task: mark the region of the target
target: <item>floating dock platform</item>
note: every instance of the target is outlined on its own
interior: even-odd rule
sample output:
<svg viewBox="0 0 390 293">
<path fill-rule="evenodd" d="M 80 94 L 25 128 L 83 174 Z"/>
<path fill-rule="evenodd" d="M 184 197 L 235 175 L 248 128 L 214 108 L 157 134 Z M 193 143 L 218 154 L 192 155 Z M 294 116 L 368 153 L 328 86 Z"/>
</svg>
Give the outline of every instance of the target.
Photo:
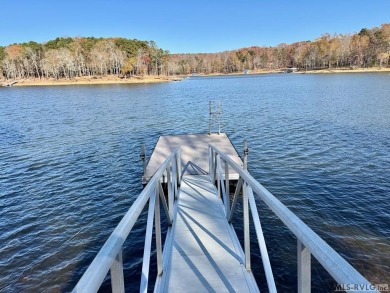
<svg viewBox="0 0 390 293">
<path fill-rule="evenodd" d="M 158 169 L 165 160 L 177 147 L 181 146 L 181 163 L 183 167 L 182 175 L 204 175 L 209 174 L 209 156 L 208 152 L 210 143 L 221 150 L 235 162 L 242 167 L 243 163 L 237 151 L 228 137 L 224 132 L 219 134 L 197 134 L 160 136 L 147 165 L 143 178 L 142 183 L 146 185 Z M 229 168 L 229 176 L 230 180 L 238 180 L 239 176 L 233 169 Z"/>
</svg>

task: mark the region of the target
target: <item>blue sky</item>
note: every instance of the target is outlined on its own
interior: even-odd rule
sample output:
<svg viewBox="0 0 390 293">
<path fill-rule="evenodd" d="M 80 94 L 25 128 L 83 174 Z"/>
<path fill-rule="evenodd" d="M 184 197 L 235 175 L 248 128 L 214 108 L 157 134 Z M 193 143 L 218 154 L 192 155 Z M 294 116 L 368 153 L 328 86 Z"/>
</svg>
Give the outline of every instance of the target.
<svg viewBox="0 0 390 293">
<path fill-rule="evenodd" d="M 302 1 L 296 0 L 220 1 L 205 0 L 189 1 L 167 0 L 163 1 L 131 0 L 92 1 L 88 0 L 45 1 L 39 0 L 0 0 L 0 45 L 4 46 L 12 43 L 31 41 L 44 42 L 60 36 L 124 37 L 155 41 L 159 47 L 169 50 L 173 53 L 216 52 L 250 46 L 273 46 L 283 43 L 290 43 L 303 40 L 313 40 L 325 32 L 334 33 L 349 33 L 358 32 L 362 27 L 371 28 L 390 21 L 390 0 L 352 0 Z"/>
</svg>

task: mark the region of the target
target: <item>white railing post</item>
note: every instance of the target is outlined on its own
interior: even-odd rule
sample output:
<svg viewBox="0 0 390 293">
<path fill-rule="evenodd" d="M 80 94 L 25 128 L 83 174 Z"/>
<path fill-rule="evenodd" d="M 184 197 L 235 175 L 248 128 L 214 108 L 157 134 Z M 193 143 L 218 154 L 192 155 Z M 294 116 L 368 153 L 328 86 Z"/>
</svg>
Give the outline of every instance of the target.
<svg viewBox="0 0 390 293">
<path fill-rule="evenodd" d="M 208 152 L 209 158 L 209 173 L 210 181 L 212 181 L 212 153 L 213 151 L 210 145 L 209 146 Z"/>
<path fill-rule="evenodd" d="M 247 189 L 248 198 L 249 202 L 249 206 L 252 213 L 252 218 L 254 223 L 256 235 L 257 235 L 259 247 L 261 255 L 263 266 L 266 277 L 268 287 L 268 291 L 272 293 L 276 293 L 277 292 L 275 283 L 271 266 L 267 249 L 263 232 L 257 208 L 252 189 L 253 188 L 249 187 Z"/>
<path fill-rule="evenodd" d="M 243 187 L 243 205 L 244 235 L 244 242 L 245 262 L 245 266 L 248 271 L 251 270 L 251 266 L 250 245 L 250 238 L 249 219 L 249 215 L 248 198 L 247 187 L 247 183 L 244 182 Z"/>
<path fill-rule="evenodd" d="M 298 293 L 310 293 L 311 291 L 311 254 L 309 250 L 305 247 L 299 239 L 297 241 L 297 254 L 298 276 Z"/>
<path fill-rule="evenodd" d="M 217 159 L 218 153 L 216 152 L 214 152 L 213 159 L 213 185 L 217 177 Z"/>
<path fill-rule="evenodd" d="M 168 166 L 166 170 L 167 174 L 167 180 L 168 198 L 168 203 L 170 219 L 173 220 L 173 203 L 174 201 L 172 193 L 171 176 L 170 164 L 168 164 Z"/>
<path fill-rule="evenodd" d="M 124 285 L 123 266 L 122 249 L 121 249 L 115 258 L 110 270 L 111 278 L 111 282 L 112 292 L 115 293 L 123 293 L 124 291 Z"/>
<path fill-rule="evenodd" d="M 217 177 L 216 175 L 217 182 L 218 196 L 221 197 L 221 188 L 220 175 L 221 177 L 220 170 L 220 158 L 218 154 L 216 156 L 216 169 Z"/>
<path fill-rule="evenodd" d="M 209 169 L 210 180 L 213 182 L 214 179 L 213 176 L 214 169 L 213 168 L 214 152 L 212 148 L 210 148 L 210 171 Z"/>
<path fill-rule="evenodd" d="M 140 291 L 141 292 L 146 293 L 148 288 L 149 273 L 150 261 L 152 239 L 153 229 L 153 221 L 155 205 L 156 197 L 156 193 L 153 191 L 150 197 L 147 217 L 146 232 L 145 238 L 144 249 L 141 278 Z"/>
<path fill-rule="evenodd" d="M 177 181 L 179 186 L 180 186 L 181 178 L 181 171 L 182 173 L 181 166 L 181 150 L 179 150 L 176 156 L 176 160 L 177 172 Z"/>
<path fill-rule="evenodd" d="M 225 185 L 226 201 L 225 203 L 226 213 L 227 218 L 230 210 L 230 199 L 229 182 L 229 167 L 227 162 L 225 161 L 224 160 L 225 166 Z"/>
<path fill-rule="evenodd" d="M 172 181 L 174 193 L 174 198 L 177 199 L 177 182 L 178 184 L 177 169 L 176 163 L 174 160 L 172 163 Z"/>
<path fill-rule="evenodd" d="M 162 246 L 161 233 L 160 206 L 159 190 L 158 185 L 156 185 L 155 194 L 156 194 L 155 207 L 155 235 L 156 241 L 157 261 L 157 274 L 159 277 L 162 273 Z"/>
<path fill-rule="evenodd" d="M 250 244 L 250 237 L 249 216 L 248 195 L 249 194 L 247 190 L 248 186 L 246 182 L 244 182 L 243 187 L 243 203 L 244 225 L 244 243 L 245 249 L 244 247 L 245 255 L 245 265 L 247 270 L 251 270 Z M 243 166 L 244 170 L 247 170 L 247 165 L 248 149 L 247 142 L 248 141 L 244 140 L 244 159 Z"/>
<path fill-rule="evenodd" d="M 227 207 L 229 199 L 226 193 L 225 185 L 223 183 L 222 164 L 222 160 L 219 155 L 217 159 L 218 175 L 218 179 L 217 177 L 218 183 L 218 190 L 221 192 L 220 195 L 223 200 L 223 202 L 225 209 L 226 215 L 226 217 L 228 213 L 228 209 Z"/>
</svg>

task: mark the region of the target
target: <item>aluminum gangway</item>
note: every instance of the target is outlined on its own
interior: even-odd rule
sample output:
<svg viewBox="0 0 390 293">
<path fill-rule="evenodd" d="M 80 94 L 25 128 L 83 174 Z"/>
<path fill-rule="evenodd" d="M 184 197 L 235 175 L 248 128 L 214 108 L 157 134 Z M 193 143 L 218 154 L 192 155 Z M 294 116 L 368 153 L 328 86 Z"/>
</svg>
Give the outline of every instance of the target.
<svg viewBox="0 0 390 293">
<path fill-rule="evenodd" d="M 244 154 L 244 163 L 242 167 L 213 145 L 209 145 L 208 159 L 210 172 L 206 175 L 183 175 L 180 147 L 176 148 L 160 166 L 108 239 L 75 287 L 73 292 L 97 292 L 110 270 L 112 292 L 125 292 L 125 281 L 123 270 L 122 247 L 143 209 L 148 205 L 144 250 L 141 277 L 140 292 L 147 292 L 148 288 L 153 229 L 156 241 L 157 275 L 153 290 L 159 292 L 255 292 L 259 291 L 252 273 L 251 261 L 249 221 L 251 217 L 254 224 L 269 292 L 277 292 L 260 220 L 255 201 L 260 200 L 284 223 L 297 239 L 297 250 L 298 292 L 310 292 L 311 284 L 311 255 L 317 260 L 339 284 L 355 284 L 362 288 L 370 288 L 371 284 L 322 239 L 274 196 L 252 177 L 246 169 L 247 163 L 247 150 Z M 242 200 L 244 229 L 244 247 L 241 247 L 234 230 L 233 216 L 239 200 Z M 169 225 L 164 245 L 161 239 L 161 207 L 165 212 Z M 229 173 L 232 168 L 240 176 L 234 191 L 230 192 Z M 167 183 L 166 195 L 162 186 L 163 175 Z M 354 292 L 360 291 L 355 287 L 348 286 Z"/>
</svg>

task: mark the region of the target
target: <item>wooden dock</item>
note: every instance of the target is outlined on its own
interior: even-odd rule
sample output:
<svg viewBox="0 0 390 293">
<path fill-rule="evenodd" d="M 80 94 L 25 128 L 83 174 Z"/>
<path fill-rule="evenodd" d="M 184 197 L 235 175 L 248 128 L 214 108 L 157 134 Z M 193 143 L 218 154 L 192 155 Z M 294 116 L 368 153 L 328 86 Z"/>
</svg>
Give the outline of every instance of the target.
<svg viewBox="0 0 390 293">
<path fill-rule="evenodd" d="M 160 136 L 147 165 L 143 180 L 143 184 L 146 184 L 169 155 L 173 151 L 179 146 L 181 147 L 181 163 L 183 167 L 183 174 L 188 175 L 204 175 L 209 173 L 208 148 L 209 144 L 216 146 L 223 151 L 238 164 L 242 167 L 243 163 L 236 150 L 228 137 L 224 132 L 220 134 L 196 134 L 167 136 Z M 229 169 L 230 180 L 238 180 L 238 174 L 232 169 Z"/>
<path fill-rule="evenodd" d="M 227 220 L 223 204 L 217 194 L 217 190 L 207 175 L 189 175 L 183 177 L 179 194 L 176 212 L 172 229 L 167 267 L 162 276 L 161 285 L 156 288 L 156 292 L 255 292 L 259 291 L 252 273 L 247 271 L 244 264 L 245 257 L 235 232 Z"/>
</svg>

